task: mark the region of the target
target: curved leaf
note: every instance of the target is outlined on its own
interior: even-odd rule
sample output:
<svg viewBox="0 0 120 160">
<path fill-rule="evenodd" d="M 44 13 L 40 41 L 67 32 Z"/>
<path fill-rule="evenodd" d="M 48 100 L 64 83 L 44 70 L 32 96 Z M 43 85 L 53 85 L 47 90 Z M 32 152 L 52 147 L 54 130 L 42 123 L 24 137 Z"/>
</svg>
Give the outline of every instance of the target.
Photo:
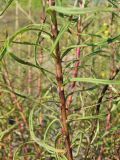
<svg viewBox="0 0 120 160">
<path fill-rule="evenodd" d="M 58 149 L 51 146 L 47 144 L 42 140 L 41 140 L 35 136 L 34 131 L 33 125 L 34 127 L 33 122 L 33 117 L 35 106 L 31 111 L 29 117 L 29 123 L 30 133 L 32 140 L 33 140 L 41 147 L 42 147 L 50 153 L 55 153 L 53 152 L 58 153 L 63 153 L 66 151 L 62 149 Z"/>
<path fill-rule="evenodd" d="M 51 74 L 53 74 L 53 73 L 41 67 L 30 62 L 25 61 L 18 57 L 12 53 L 9 53 L 13 59 L 20 63 L 24 65 L 28 65 L 29 66 L 34 67 L 41 70 L 42 73 L 46 75 L 45 71 L 46 72 L 47 72 Z"/>
<path fill-rule="evenodd" d="M 8 50 L 9 52 L 9 47 L 10 47 L 13 41 L 18 35 L 31 30 L 37 31 L 41 31 L 44 27 L 45 28 L 49 26 L 46 24 L 31 24 L 27 26 L 22 28 L 12 35 L 11 37 L 7 38 L 7 40 L 5 42 L 4 47 L 0 54 L 0 60 L 2 60 L 2 59 L 7 52 Z M 51 36 L 49 33 L 45 32 L 45 34 L 49 34 L 47 35 Z"/>
</svg>

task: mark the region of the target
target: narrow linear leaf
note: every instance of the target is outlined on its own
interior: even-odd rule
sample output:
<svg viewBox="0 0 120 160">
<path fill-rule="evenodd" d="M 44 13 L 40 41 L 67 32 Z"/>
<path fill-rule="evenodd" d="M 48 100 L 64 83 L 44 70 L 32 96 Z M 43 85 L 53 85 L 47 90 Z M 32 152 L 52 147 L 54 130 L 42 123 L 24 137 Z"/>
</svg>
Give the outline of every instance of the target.
<svg viewBox="0 0 120 160">
<path fill-rule="evenodd" d="M 47 10 L 48 12 L 55 11 L 59 13 L 65 14 L 68 15 L 81 15 L 89 13 L 102 12 L 111 12 L 116 10 L 113 8 L 104 8 L 98 7 L 90 8 L 86 8 L 82 9 L 78 7 L 73 7 L 75 8 L 71 7 L 67 7 L 55 6 L 50 6 Z"/>
<path fill-rule="evenodd" d="M 0 133 L 0 141 L 3 139 L 5 135 L 9 134 L 9 132 L 10 132 L 15 128 L 17 127 L 17 124 L 14 125 Z"/>
<path fill-rule="evenodd" d="M 94 115 L 82 117 L 81 116 L 76 114 L 77 115 L 71 115 L 68 117 L 68 121 L 74 121 L 85 120 L 98 119 L 103 119 L 106 115 L 107 114 Z"/>
<path fill-rule="evenodd" d="M 62 58 L 64 58 L 72 49 L 80 47 L 87 47 L 92 46 L 90 47 L 97 46 L 99 47 L 107 44 L 107 45 L 111 43 L 115 42 L 115 41 L 120 39 L 120 35 L 116 35 L 118 36 L 111 38 L 111 37 L 99 42 L 90 43 L 86 43 L 78 45 L 72 45 L 64 49 L 62 54 Z"/>
<path fill-rule="evenodd" d="M 56 39 L 51 48 L 50 54 L 52 54 L 52 56 L 54 52 L 53 52 L 56 46 L 62 37 L 65 31 L 68 29 L 71 22 L 69 22 L 66 24 L 61 28 L 59 33 Z"/>
<path fill-rule="evenodd" d="M 54 119 L 48 126 L 44 134 L 44 142 L 46 140 L 47 134 L 51 126 L 57 121 L 60 123 L 59 119 Z"/>
<path fill-rule="evenodd" d="M 83 92 L 95 90 L 95 89 L 99 87 L 96 85 L 95 86 L 84 89 L 80 90 L 76 90 L 72 92 L 69 93 L 66 97 L 66 98 L 74 93 L 79 92 Z"/>
<path fill-rule="evenodd" d="M 115 4 L 113 0 L 108 0 L 114 7 L 118 8 L 118 4 L 117 3 Z"/>
<path fill-rule="evenodd" d="M 29 66 L 34 67 L 41 70 L 41 72 L 45 75 L 47 74 L 45 72 L 49 73 L 53 75 L 53 73 L 37 65 L 37 66 L 34 64 L 30 62 L 25 61 L 18 57 L 12 53 L 11 52 L 9 53 L 12 58 L 19 63 L 21 63 L 21 64 Z"/>
<path fill-rule="evenodd" d="M 72 45 L 64 49 L 62 54 L 62 58 L 63 58 L 73 49 L 80 47 L 90 47 L 97 46 L 101 46 L 107 43 L 107 40 L 103 41 L 97 43 L 93 43 L 87 44 L 88 43 L 84 44 L 76 45 Z"/>
<path fill-rule="evenodd" d="M 1 17 L 4 13 L 14 0 L 9 0 L 7 4 L 3 10 L 0 14 Z"/>
<path fill-rule="evenodd" d="M 38 35 L 35 46 L 34 50 L 34 54 L 36 65 L 40 66 L 39 61 L 38 63 L 37 53 L 37 49 L 39 42 L 42 31 L 42 29 L 38 34 Z"/>
<path fill-rule="evenodd" d="M 7 49 L 8 48 L 4 47 L 1 52 L 0 57 L 0 62 L 2 60 L 7 51 Z"/>
<path fill-rule="evenodd" d="M 74 81 L 86 83 L 91 83 L 98 84 L 111 85 L 120 85 L 120 81 L 114 80 L 98 79 L 92 78 L 73 78 L 71 79 L 70 80 L 70 81 Z"/>
<path fill-rule="evenodd" d="M 12 109 L 7 113 L 2 116 L 0 116 L 0 119 L 4 119 L 8 117 L 14 112 L 15 108 Z"/>
<path fill-rule="evenodd" d="M 42 32 L 44 27 L 44 29 L 47 28 L 48 30 L 48 25 L 46 24 L 31 24 L 29 25 L 24 27 L 19 30 L 9 38 L 10 40 L 9 39 L 10 43 L 18 36 L 18 35 L 28 31 L 34 30 L 35 31 L 41 31 L 42 29 Z M 50 34 L 46 32 L 44 33 L 48 34 L 50 37 Z"/>
<path fill-rule="evenodd" d="M 40 44 L 36 44 L 32 42 L 22 41 L 24 42 L 16 41 L 12 41 L 12 43 L 23 45 L 25 45 L 36 46 L 34 45 L 40 46 Z"/>
<path fill-rule="evenodd" d="M 30 134 L 33 141 L 37 143 L 40 147 L 42 147 L 50 153 L 55 153 L 53 152 L 58 153 L 63 153 L 66 152 L 62 149 L 58 149 L 51 146 L 47 144 L 42 140 L 41 140 L 35 136 L 34 131 L 34 129 L 33 125 L 34 127 L 33 122 L 33 117 L 35 106 L 31 111 L 29 117 L 29 122 Z"/>
<path fill-rule="evenodd" d="M 0 54 L 0 62 L 2 60 L 4 56 L 7 52 L 9 49 L 9 48 L 13 42 L 16 37 L 20 34 L 24 34 L 22 33 L 27 32 L 31 30 L 37 31 L 41 31 L 41 29 L 46 28 L 49 26 L 46 24 L 31 24 L 27 26 L 22 28 L 12 35 L 11 37 L 7 38 L 7 39 L 4 44 L 4 47 Z M 45 34 L 49 34 L 47 35 L 51 36 L 49 33 L 45 32 Z M 42 31 L 44 32 L 43 29 Z"/>
<path fill-rule="evenodd" d="M 12 53 L 9 53 L 13 59 L 22 64 L 34 67 L 35 67 L 37 66 L 29 62 L 23 60 Z"/>
<path fill-rule="evenodd" d="M 35 144 L 34 143 L 33 141 L 28 141 L 30 142 L 26 142 L 18 146 L 15 150 L 13 154 L 13 160 L 16 160 L 18 157 L 17 158 L 19 150 L 25 145 L 28 144 L 33 144 L 31 143 Z"/>
<path fill-rule="evenodd" d="M 23 94 L 17 93 L 17 92 L 10 89 L 11 88 L 5 88 L 7 89 L 2 89 L 0 90 L 7 93 L 11 93 L 11 92 L 18 96 L 23 98 L 27 98 L 27 96 L 25 95 L 21 95 Z"/>
<path fill-rule="evenodd" d="M 99 133 L 100 123 L 99 125 L 99 121 L 98 119 L 97 126 L 97 127 L 93 138 L 91 142 L 92 145 L 93 143 L 94 142 L 96 138 L 98 133 Z"/>
</svg>

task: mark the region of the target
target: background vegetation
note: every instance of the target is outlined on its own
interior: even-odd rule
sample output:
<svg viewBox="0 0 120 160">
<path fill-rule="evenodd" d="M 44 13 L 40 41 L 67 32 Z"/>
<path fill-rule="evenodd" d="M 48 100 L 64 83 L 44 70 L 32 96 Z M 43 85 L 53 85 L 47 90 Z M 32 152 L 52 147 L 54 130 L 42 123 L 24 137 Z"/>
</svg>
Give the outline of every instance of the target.
<svg viewBox="0 0 120 160">
<path fill-rule="evenodd" d="M 120 160 L 120 117 L 120 76 L 119 72 L 120 68 L 120 4 L 119 0 L 95 0 L 91 1 L 87 0 L 47 0 L 0 0 L 0 159 L 3 160 L 76 160 Z"/>
</svg>

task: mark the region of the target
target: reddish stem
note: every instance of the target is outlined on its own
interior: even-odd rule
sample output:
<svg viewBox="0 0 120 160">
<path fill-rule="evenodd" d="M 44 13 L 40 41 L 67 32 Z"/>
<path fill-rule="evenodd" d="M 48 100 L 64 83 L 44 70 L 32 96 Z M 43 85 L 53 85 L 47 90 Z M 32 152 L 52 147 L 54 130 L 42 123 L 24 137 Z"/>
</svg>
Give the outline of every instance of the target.
<svg viewBox="0 0 120 160">
<path fill-rule="evenodd" d="M 56 67 L 55 65 L 56 69 L 56 76 L 57 84 L 59 95 L 60 102 L 61 114 L 61 118 L 63 135 L 65 139 L 65 143 L 67 158 L 69 160 L 73 160 L 72 150 L 71 145 L 69 131 L 67 121 L 66 103 L 65 92 L 64 93 L 63 80 L 62 63 L 60 50 L 59 45 L 59 43 L 58 43 L 55 48 L 55 59 Z M 54 42 L 58 35 L 58 29 L 56 13 L 55 11 L 52 11 L 52 16 L 51 14 L 52 22 L 51 30 L 52 32 L 53 40 Z M 55 1 L 53 0 L 49 0 L 49 5 L 53 5 L 53 6 L 55 5 Z"/>
<path fill-rule="evenodd" d="M 75 64 L 74 66 L 73 77 L 74 78 L 76 78 L 78 75 L 78 73 L 80 62 L 79 58 L 80 59 L 81 52 L 80 48 L 77 48 L 76 51 L 76 56 L 78 60 Z M 66 107 L 68 111 L 70 104 L 71 106 L 72 100 L 73 94 L 69 95 L 66 102 Z M 74 89 L 75 89 L 76 82 L 75 81 L 71 84 L 70 89 L 72 92 L 73 93 L 74 93 Z"/>
</svg>

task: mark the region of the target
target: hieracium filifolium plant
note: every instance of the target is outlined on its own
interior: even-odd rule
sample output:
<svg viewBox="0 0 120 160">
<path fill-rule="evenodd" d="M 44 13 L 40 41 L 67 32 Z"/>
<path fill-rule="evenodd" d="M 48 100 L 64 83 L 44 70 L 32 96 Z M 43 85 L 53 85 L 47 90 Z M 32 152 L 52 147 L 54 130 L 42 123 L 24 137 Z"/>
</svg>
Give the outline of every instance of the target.
<svg viewBox="0 0 120 160">
<path fill-rule="evenodd" d="M 119 77 L 120 66 L 119 62 L 120 56 L 120 5 L 119 0 L 95 0 L 91 1 L 87 0 L 39 0 L 2 0 L 0 3 L 0 159 L 21 160 L 74 160 L 90 160 L 94 159 L 99 160 L 105 159 L 118 160 L 120 155 L 120 121 L 119 117 L 120 113 L 120 94 L 119 90 L 120 82 L 120 75 Z"/>
</svg>

